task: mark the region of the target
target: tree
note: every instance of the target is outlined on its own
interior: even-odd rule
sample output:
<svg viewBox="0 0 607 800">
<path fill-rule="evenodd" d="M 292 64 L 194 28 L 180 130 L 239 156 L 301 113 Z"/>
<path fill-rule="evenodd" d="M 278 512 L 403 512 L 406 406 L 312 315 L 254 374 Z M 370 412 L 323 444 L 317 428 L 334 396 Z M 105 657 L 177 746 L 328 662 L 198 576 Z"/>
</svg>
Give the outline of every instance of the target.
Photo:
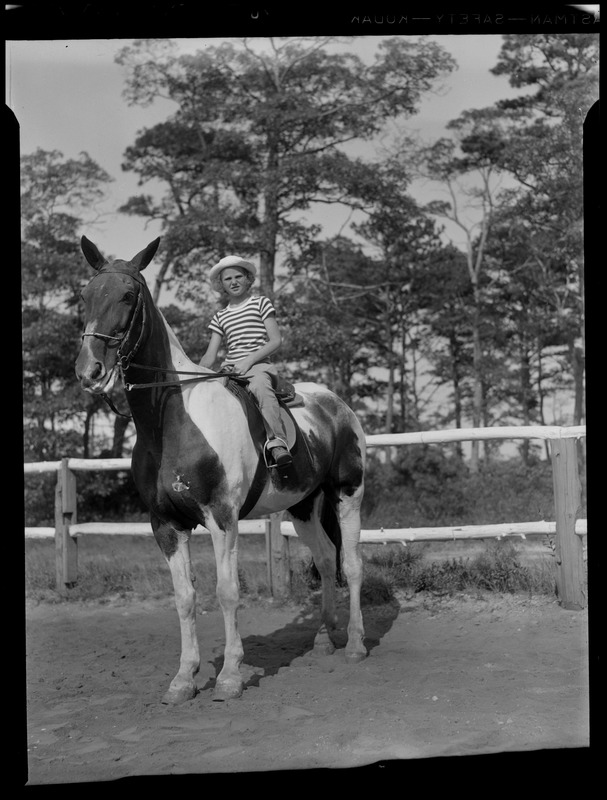
<svg viewBox="0 0 607 800">
<path fill-rule="evenodd" d="M 242 41 L 237 48 L 231 41 L 192 55 L 175 56 L 166 50 L 166 42 L 142 41 L 122 50 L 116 60 L 130 71 L 125 95 L 130 103 L 148 104 L 161 97 L 175 101 L 177 110 L 167 122 L 140 134 L 135 145 L 127 150 L 124 169 L 138 171 L 143 181 L 159 179 L 169 192 L 158 204 L 149 195 L 131 199 L 125 208 L 130 212 L 164 220 L 166 260 L 160 278 L 166 281 L 170 274 L 200 291 L 200 264 L 231 251 L 259 257 L 261 291 L 273 295 L 277 252 L 294 240 L 309 242 L 316 231 L 306 224 L 302 215 L 313 203 L 344 203 L 360 207 L 377 197 L 374 166 L 346 154 L 344 146 L 355 141 L 367 141 L 378 134 L 387 120 L 413 114 L 423 93 L 429 91 L 442 74 L 453 68 L 453 60 L 434 43 L 401 37 L 381 41 L 374 63 L 368 66 L 352 53 L 329 52 L 332 38 L 291 38 Z"/>
<path fill-rule="evenodd" d="M 309 252 L 306 264 L 300 268 L 294 296 L 280 304 L 290 310 L 286 316 L 291 336 L 290 358 L 322 363 L 322 379 L 349 401 L 381 395 L 381 429 L 387 432 L 405 429 L 410 422 L 417 423 L 418 410 L 415 402 L 407 406 L 409 396 L 416 398 L 415 374 L 409 377 L 408 370 L 416 367 L 416 337 L 410 332 L 416 328 L 419 312 L 417 286 L 424 270 L 426 261 L 439 245 L 432 222 L 403 191 L 402 170 L 387 162 L 377 173 L 380 199 L 365 222 L 354 226 L 356 233 L 375 249 L 372 257 L 361 246 L 341 236 L 317 245 L 316 252 Z M 381 371 L 374 376 L 368 374 L 372 367 Z"/>
<path fill-rule="evenodd" d="M 22 300 L 24 411 L 24 439 L 26 458 L 30 460 L 47 460 L 61 457 L 68 453 L 81 452 L 83 441 L 73 424 L 77 416 L 85 416 L 84 450 L 86 455 L 87 423 L 99 409 L 99 399 L 85 398 L 73 377 L 81 327 L 77 306 L 81 284 L 89 275 L 79 251 L 77 232 L 82 223 L 78 213 L 93 207 L 102 198 L 104 185 L 111 179 L 85 152 L 76 159 L 64 159 L 62 152 L 38 150 L 22 158 Z"/>
<path fill-rule="evenodd" d="M 374 346 L 375 324 L 368 319 L 362 309 L 362 302 L 369 289 L 353 283 L 353 275 L 364 281 L 371 261 L 353 241 L 341 236 L 329 241 L 317 243 L 313 252 L 308 253 L 309 263 L 299 269 L 293 290 L 277 296 L 277 307 L 285 340 L 282 356 L 294 380 L 310 380 L 323 383 L 343 397 L 354 409 L 365 415 L 364 398 L 376 391 L 376 383 L 368 376 L 369 368 L 377 362 Z"/>
<path fill-rule="evenodd" d="M 499 120 L 507 135 L 500 164 L 519 181 L 519 188 L 509 200 L 519 221 L 519 230 L 525 228 L 528 263 L 532 263 L 561 328 L 561 337 L 574 385 L 574 424 L 580 424 L 584 415 L 584 350 L 583 199 L 583 125 L 586 114 L 598 99 L 599 39 L 595 34 L 538 34 L 521 36 L 506 36 L 494 73 L 508 75 L 512 86 L 535 90 L 514 101 L 504 101 L 498 104 Z"/>
<path fill-rule="evenodd" d="M 470 320 L 473 350 L 472 363 L 473 374 L 472 427 L 480 427 L 486 423 L 487 352 L 490 345 L 483 338 L 484 295 L 487 287 L 487 269 L 486 250 L 494 219 L 495 197 L 499 183 L 499 172 L 495 164 L 495 149 L 501 146 L 493 135 L 465 129 L 467 120 L 461 118 L 448 125 L 457 133 L 453 139 L 442 138 L 433 145 L 418 151 L 423 171 L 429 178 L 438 182 L 447 189 L 449 201 L 434 201 L 425 206 L 428 212 L 445 217 L 464 234 L 466 263 L 472 294 L 472 314 Z M 471 452 L 471 472 L 478 471 L 479 441 L 473 441 Z"/>
<path fill-rule="evenodd" d="M 464 416 L 472 396 L 473 368 L 471 325 L 474 309 L 466 256 L 452 244 L 439 248 L 427 261 L 424 269 L 416 281 L 417 302 L 423 311 L 422 320 L 427 332 L 422 353 L 432 366 L 434 374 L 439 386 L 451 385 L 452 390 L 452 409 L 443 409 L 438 425 L 454 423 L 456 428 L 463 427 Z M 455 451 L 462 457 L 462 447 L 458 444 Z"/>
<path fill-rule="evenodd" d="M 509 75 L 511 85 L 533 90 L 513 100 L 500 101 L 495 107 L 465 112 L 455 124 L 468 130 L 464 145 L 471 146 L 481 137 L 492 142 L 491 159 L 501 173 L 511 178 L 509 188 L 502 192 L 495 235 L 489 242 L 488 251 L 499 265 L 499 280 L 506 298 L 516 299 L 517 307 L 506 304 L 518 318 L 513 325 L 520 348 L 521 399 L 523 419 L 528 420 L 532 405 L 542 414 L 543 350 L 560 348 L 561 369 L 572 377 L 574 403 L 573 424 L 580 424 L 583 418 L 584 329 L 583 230 L 583 118 L 598 96 L 598 37 L 591 34 L 506 36 L 494 73 Z M 531 345 L 536 354 L 537 392 L 532 392 Z"/>
<path fill-rule="evenodd" d="M 412 346 L 415 340 L 411 335 L 420 307 L 417 294 L 418 282 L 423 274 L 428 260 L 440 245 L 435 223 L 405 191 L 411 176 L 397 159 L 386 158 L 378 170 L 378 197 L 366 221 L 353 227 L 375 250 L 378 255 L 372 274 L 374 286 L 373 296 L 368 298 L 372 315 L 378 322 L 378 337 L 380 344 L 380 356 L 388 371 L 385 432 L 393 432 L 396 417 L 395 399 L 398 388 L 400 396 L 400 429 L 405 430 L 407 426 L 406 401 L 407 389 L 416 390 L 414 382 L 411 387 L 407 387 L 408 340 Z M 416 410 L 411 416 L 416 422 Z M 412 351 L 413 363 L 416 355 Z M 397 385 L 397 374 L 401 377 Z"/>
<path fill-rule="evenodd" d="M 526 423 L 537 413 L 542 420 L 542 402 L 546 376 L 542 355 L 544 348 L 562 345 L 574 386 L 574 423 L 579 424 L 583 413 L 583 365 L 582 130 L 583 116 L 597 95 L 598 40 L 594 35 L 543 35 L 506 35 L 494 74 L 509 74 L 512 86 L 534 88 L 534 92 L 481 109 L 467 110 L 449 124 L 453 138 L 441 140 L 421 152 L 432 175 L 450 191 L 450 203 L 431 203 L 429 209 L 448 218 L 465 233 L 468 269 L 476 307 L 471 329 L 474 340 L 475 391 L 472 425 L 489 424 L 491 403 L 495 411 L 504 401 L 515 414 L 514 397 L 519 401 L 518 415 Z M 455 191 L 455 182 L 474 174 L 478 180 L 470 195 Z M 472 207 L 465 197 L 478 202 L 476 220 L 464 223 L 462 211 Z M 515 374 L 518 384 L 514 392 L 512 382 Z M 494 324 L 500 313 L 503 324 Z"/>
</svg>

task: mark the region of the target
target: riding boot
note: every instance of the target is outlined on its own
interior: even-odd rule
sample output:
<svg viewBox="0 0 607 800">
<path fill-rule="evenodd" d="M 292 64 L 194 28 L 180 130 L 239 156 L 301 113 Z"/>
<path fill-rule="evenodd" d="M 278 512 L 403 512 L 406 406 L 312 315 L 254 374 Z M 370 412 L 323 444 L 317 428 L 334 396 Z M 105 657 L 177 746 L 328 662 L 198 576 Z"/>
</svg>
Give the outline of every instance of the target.
<svg viewBox="0 0 607 800">
<path fill-rule="evenodd" d="M 293 460 L 287 444 L 283 439 L 276 437 L 267 441 L 265 447 L 269 451 L 276 466 L 283 468 L 290 466 Z"/>
</svg>

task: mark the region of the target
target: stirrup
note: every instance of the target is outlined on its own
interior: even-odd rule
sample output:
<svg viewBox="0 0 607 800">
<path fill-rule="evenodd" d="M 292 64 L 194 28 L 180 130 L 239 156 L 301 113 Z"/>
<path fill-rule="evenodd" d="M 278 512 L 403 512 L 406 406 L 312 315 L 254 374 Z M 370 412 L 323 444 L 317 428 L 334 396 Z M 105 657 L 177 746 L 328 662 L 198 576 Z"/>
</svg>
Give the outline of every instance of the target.
<svg viewBox="0 0 607 800">
<path fill-rule="evenodd" d="M 288 452 L 290 452 L 287 442 L 283 439 L 279 437 L 275 437 L 272 439 L 267 439 L 264 445 L 263 452 L 264 459 L 267 469 L 275 469 L 279 467 L 279 465 L 270 461 L 271 457 L 270 452 L 273 448 L 282 446 Z"/>
</svg>

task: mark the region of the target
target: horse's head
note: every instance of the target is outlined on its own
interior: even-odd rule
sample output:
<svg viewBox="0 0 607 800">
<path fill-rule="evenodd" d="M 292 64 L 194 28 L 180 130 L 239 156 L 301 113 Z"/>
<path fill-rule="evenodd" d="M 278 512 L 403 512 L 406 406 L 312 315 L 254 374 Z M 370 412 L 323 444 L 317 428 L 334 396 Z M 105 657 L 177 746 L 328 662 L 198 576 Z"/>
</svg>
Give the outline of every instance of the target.
<svg viewBox="0 0 607 800">
<path fill-rule="evenodd" d="M 145 282 L 140 273 L 150 262 L 156 253 L 160 240 L 156 239 L 130 261 L 118 260 L 108 262 L 101 254 L 95 244 L 83 236 L 81 240 L 82 251 L 96 273 L 82 292 L 84 307 L 84 330 L 81 349 L 76 362 L 76 375 L 83 389 L 92 393 L 102 393 L 109 391 L 115 380 L 117 364 L 121 358 L 123 367 L 137 349 L 143 330 L 143 321 L 145 310 Z"/>
</svg>

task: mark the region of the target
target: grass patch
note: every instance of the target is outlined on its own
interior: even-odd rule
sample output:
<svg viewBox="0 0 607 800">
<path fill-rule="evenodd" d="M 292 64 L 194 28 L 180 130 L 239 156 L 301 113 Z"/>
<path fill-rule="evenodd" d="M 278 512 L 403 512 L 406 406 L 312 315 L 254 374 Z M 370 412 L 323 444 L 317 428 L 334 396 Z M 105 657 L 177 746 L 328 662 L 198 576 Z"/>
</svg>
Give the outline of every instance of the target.
<svg viewBox="0 0 607 800">
<path fill-rule="evenodd" d="M 521 554 L 510 540 L 487 541 L 481 552 L 472 557 L 447 558 L 429 562 L 425 556 L 433 551 L 432 546 L 384 547 L 366 546 L 364 550 L 364 575 L 361 593 L 362 605 L 383 605 L 393 601 L 398 592 L 418 593 L 425 592 L 442 595 L 492 593 L 519 593 L 553 595 L 555 591 L 555 571 L 550 549 L 546 547 L 546 558 L 527 566 L 521 563 Z M 310 595 L 320 590 L 320 580 L 311 559 L 300 561 L 293 574 L 292 587 L 294 599 L 299 602 L 309 599 Z"/>
<path fill-rule="evenodd" d="M 118 536 L 87 535 L 78 538 L 78 583 L 70 590 L 69 599 L 102 601 L 106 597 L 133 597 L 137 599 L 159 599 L 173 597 L 173 588 L 170 570 L 152 536 Z M 64 599 L 55 590 L 55 540 L 43 539 L 27 539 L 25 543 L 25 588 L 27 598 L 35 602 L 59 602 Z M 265 555 L 265 542 L 253 541 L 242 547 L 243 552 L 239 560 L 239 577 L 242 594 L 252 598 L 269 596 L 266 574 Z M 191 547 L 197 594 L 205 609 L 215 608 L 216 572 L 214 556 L 210 537 L 195 537 Z M 255 535 L 246 539 L 258 539 Z"/>
<path fill-rule="evenodd" d="M 524 566 L 520 560 L 520 555 L 511 541 L 489 541 L 482 552 L 472 558 L 459 557 L 425 563 L 423 551 L 409 547 L 403 550 L 379 551 L 369 557 L 366 566 L 367 578 L 385 581 L 392 591 L 401 590 L 412 592 L 426 591 L 438 594 L 453 594 L 457 592 L 473 593 L 484 592 L 544 594 L 554 594 L 554 571 L 546 568 L 546 561 L 534 566 Z"/>
<path fill-rule="evenodd" d="M 379 605 L 391 602 L 398 591 L 417 592 L 425 591 L 440 594 L 492 592 L 554 594 L 554 564 L 551 549 L 546 548 L 546 559 L 527 567 L 522 563 L 520 554 L 511 540 L 489 541 L 473 557 L 440 558 L 440 547 L 420 543 L 407 546 L 363 546 L 364 578 L 362 589 L 362 602 L 367 605 Z M 103 601 L 109 597 L 133 597 L 139 599 L 159 599 L 173 597 L 173 588 L 169 569 L 152 537 L 123 536 L 80 536 L 78 559 L 78 582 L 70 591 L 70 599 Z M 27 598 L 35 602 L 58 602 L 63 600 L 55 589 L 55 565 L 54 540 L 28 540 L 25 544 L 25 585 Z M 263 535 L 242 537 L 239 564 L 239 580 L 242 598 L 252 600 L 270 597 L 267 575 Z M 195 537 L 192 546 L 192 559 L 199 602 L 208 609 L 217 607 L 215 596 L 216 572 L 211 540 L 206 537 Z M 319 593 L 320 581 L 310 556 L 296 560 L 293 571 L 291 599 L 295 602 L 306 602 Z"/>
</svg>

